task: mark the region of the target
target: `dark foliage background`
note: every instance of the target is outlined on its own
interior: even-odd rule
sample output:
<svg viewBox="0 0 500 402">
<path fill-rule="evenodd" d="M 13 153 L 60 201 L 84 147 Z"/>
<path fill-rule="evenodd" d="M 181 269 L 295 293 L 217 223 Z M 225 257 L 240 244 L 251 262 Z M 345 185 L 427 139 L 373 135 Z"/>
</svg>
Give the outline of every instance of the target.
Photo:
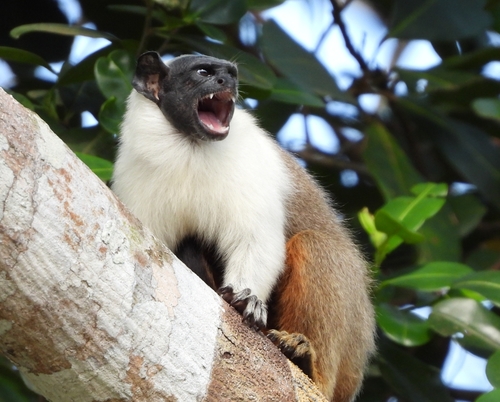
<svg viewBox="0 0 500 402">
<path fill-rule="evenodd" d="M 275 134 L 293 113 L 320 117 L 330 125 L 341 146 L 336 153 L 325 152 L 307 141 L 297 153 L 329 191 L 351 221 L 369 257 L 376 282 L 374 293 L 379 327 L 379 352 L 370 369 L 360 401 L 445 402 L 459 400 L 486 402 L 500 402 L 500 80 L 483 75 L 484 66 L 500 60 L 500 48 L 491 43 L 500 31 L 500 0 L 373 0 L 369 2 L 388 29 L 387 38 L 398 38 L 401 46 L 413 39 L 429 40 L 442 62 L 423 71 L 394 67 L 385 71 L 368 62 L 352 42 L 344 23 L 343 11 L 352 1 L 331 0 L 331 28 L 339 29 L 349 52 L 360 67 L 347 89 L 340 89 L 336 79 L 315 56 L 296 43 L 276 22 L 263 18 L 262 11 L 279 4 L 281 0 L 80 0 L 83 13 L 82 21 L 70 26 L 54 0 L 9 0 L 0 5 L 0 58 L 8 62 L 18 80 L 9 90 L 22 103 L 39 114 L 50 126 L 104 181 L 110 179 L 118 129 L 137 55 L 146 50 L 158 50 L 163 56 L 198 52 L 239 62 L 242 97 L 257 100 L 254 112 L 268 131 Z M 488 360 L 486 373 L 495 390 L 483 395 L 475 389 L 459 390 L 443 385 L 440 374 L 451 343 L 456 341 L 467 350 Z M 0 401 L 34 401 L 43 399 L 27 391 L 11 363 L 0 359 Z M 73 65 L 67 59 L 75 35 L 107 38 L 111 43 Z M 35 78 L 34 69 L 60 59 L 65 61 L 55 83 Z M 361 95 L 378 94 L 381 100 L 376 112 L 368 112 L 360 106 Z M 81 112 L 90 112 L 100 123 L 94 127 L 82 127 Z M 356 172 L 357 183 L 347 187 L 340 177 L 347 170 Z M 241 30 L 243 17 L 245 29 L 255 33 L 256 41 L 243 40 Z M 427 319 L 413 313 L 424 306 L 431 312 Z M 86 20 L 95 23 L 97 30 L 81 28 Z M 361 135 L 355 141 L 346 133 L 354 128 Z"/>
</svg>

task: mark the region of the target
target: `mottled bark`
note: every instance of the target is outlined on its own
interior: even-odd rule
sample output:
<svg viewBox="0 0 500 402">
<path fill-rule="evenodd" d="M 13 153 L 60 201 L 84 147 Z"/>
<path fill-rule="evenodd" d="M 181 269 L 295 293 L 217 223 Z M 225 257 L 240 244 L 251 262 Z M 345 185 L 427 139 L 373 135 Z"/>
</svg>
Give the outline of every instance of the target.
<svg viewBox="0 0 500 402">
<path fill-rule="evenodd" d="M 240 401 L 253 400 L 270 401 L 321 400 L 302 373 L 298 373 L 267 339 L 242 325 L 240 317 L 153 237 L 122 205 L 111 192 L 58 138 L 38 116 L 23 107 L 0 88 L 0 352 L 12 360 L 35 389 L 52 401 Z"/>
</svg>

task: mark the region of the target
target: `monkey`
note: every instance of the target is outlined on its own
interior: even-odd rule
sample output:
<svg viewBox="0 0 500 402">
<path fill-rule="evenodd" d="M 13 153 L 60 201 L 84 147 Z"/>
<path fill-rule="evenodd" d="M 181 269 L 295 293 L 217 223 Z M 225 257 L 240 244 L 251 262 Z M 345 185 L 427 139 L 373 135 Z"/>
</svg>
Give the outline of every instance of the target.
<svg viewBox="0 0 500 402">
<path fill-rule="evenodd" d="M 111 187 L 118 197 L 136 216 L 190 268 L 240 312 L 247 325 L 264 331 L 275 344 L 313 380 L 329 401 L 351 402 L 358 392 L 370 357 L 374 350 L 374 314 L 370 296 L 371 281 L 366 262 L 329 198 L 309 173 L 264 130 L 260 128 L 251 114 L 236 105 L 238 98 L 238 71 L 235 63 L 204 55 L 183 55 L 164 63 L 157 52 L 147 52 L 139 57 L 122 124 Z"/>
</svg>

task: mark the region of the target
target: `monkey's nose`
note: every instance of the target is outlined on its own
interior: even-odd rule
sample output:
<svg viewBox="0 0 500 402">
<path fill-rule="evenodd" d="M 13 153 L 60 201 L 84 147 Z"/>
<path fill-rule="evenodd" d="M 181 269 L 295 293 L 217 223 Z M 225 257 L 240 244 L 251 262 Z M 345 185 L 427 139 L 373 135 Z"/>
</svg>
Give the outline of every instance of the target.
<svg viewBox="0 0 500 402">
<path fill-rule="evenodd" d="M 217 78 L 216 82 L 221 86 L 225 86 L 231 89 L 235 89 L 236 87 L 236 80 L 229 74 L 220 74 Z"/>
</svg>

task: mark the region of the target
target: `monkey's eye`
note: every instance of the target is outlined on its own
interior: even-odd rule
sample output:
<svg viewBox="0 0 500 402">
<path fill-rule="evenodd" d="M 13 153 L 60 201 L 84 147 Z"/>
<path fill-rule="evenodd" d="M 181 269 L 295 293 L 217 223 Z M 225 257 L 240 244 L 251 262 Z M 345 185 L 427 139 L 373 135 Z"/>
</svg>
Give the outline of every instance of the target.
<svg viewBox="0 0 500 402">
<path fill-rule="evenodd" d="M 198 75 L 205 77 L 207 77 L 212 75 L 214 75 L 210 73 L 207 69 L 202 68 L 197 70 Z"/>
</svg>

